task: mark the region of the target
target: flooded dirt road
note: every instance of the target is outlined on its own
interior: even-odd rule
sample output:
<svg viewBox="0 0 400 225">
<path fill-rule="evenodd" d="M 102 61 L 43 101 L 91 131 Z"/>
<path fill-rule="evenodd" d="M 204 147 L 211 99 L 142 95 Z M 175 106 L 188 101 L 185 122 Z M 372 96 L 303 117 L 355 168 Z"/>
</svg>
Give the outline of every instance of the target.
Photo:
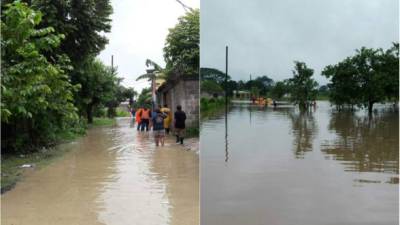
<svg viewBox="0 0 400 225">
<path fill-rule="evenodd" d="M 152 133 L 138 133 L 135 128 L 130 127 L 128 118 L 119 118 L 115 127 L 92 128 L 86 136 L 73 143 L 63 144 L 59 148 L 72 148 L 72 151 L 63 158 L 42 169 L 33 172 L 22 181 L 18 183 L 14 189 L 1 196 L 2 204 L 1 218 L 4 225 L 66 225 L 77 224 L 88 225 L 94 224 L 123 225 L 131 224 L 140 225 L 155 225 L 166 224 L 177 225 L 198 224 L 199 218 L 199 195 L 198 154 L 175 144 L 172 138 L 167 139 L 165 147 L 155 148 Z"/>
<path fill-rule="evenodd" d="M 316 109 L 311 112 L 302 114 L 292 107 L 274 109 L 247 105 L 234 105 L 228 115 L 228 126 L 226 130 L 224 114 L 202 122 L 200 140 L 201 162 L 201 224 L 208 225 L 237 224 L 258 225 L 262 224 L 277 225 L 397 225 L 398 221 L 399 204 L 398 200 L 399 146 L 398 142 L 399 130 L 398 112 L 378 105 L 372 117 L 363 111 L 353 113 L 337 112 L 330 107 L 328 102 L 318 102 Z"/>
</svg>

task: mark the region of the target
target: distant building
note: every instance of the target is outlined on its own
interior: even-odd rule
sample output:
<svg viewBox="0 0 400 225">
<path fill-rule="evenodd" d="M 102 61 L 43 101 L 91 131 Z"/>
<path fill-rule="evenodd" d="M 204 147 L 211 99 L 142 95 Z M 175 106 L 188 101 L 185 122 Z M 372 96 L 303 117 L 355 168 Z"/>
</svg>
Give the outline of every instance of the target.
<svg viewBox="0 0 400 225">
<path fill-rule="evenodd" d="M 249 100 L 251 97 L 251 93 L 248 91 L 239 90 L 238 92 L 238 90 L 234 90 L 233 92 L 234 96 L 234 98 L 242 100 Z"/>
<path fill-rule="evenodd" d="M 170 78 L 159 86 L 156 92 L 157 98 L 157 104 L 162 105 L 167 104 L 170 109 L 174 112 L 176 111 L 176 106 L 181 104 L 183 111 L 187 112 L 186 113 L 187 117 L 186 123 L 188 127 L 199 127 L 199 81 L 198 77 L 188 76 L 177 76 Z"/>
<path fill-rule="evenodd" d="M 128 108 L 129 106 L 129 99 L 128 99 L 124 101 L 119 104 L 119 108 L 120 107 Z"/>
</svg>

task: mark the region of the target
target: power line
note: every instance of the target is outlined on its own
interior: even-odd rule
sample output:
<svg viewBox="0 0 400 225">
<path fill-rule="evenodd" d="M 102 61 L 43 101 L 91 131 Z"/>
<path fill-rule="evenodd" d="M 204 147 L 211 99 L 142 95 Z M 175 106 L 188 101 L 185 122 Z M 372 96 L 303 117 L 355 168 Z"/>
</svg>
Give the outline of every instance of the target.
<svg viewBox="0 0 400 225">
<path fill-rule="evenodd" d="M 175 0 L 184 8 L 185 12 L 192 11 L 193 11 L 193 8 L 190 7 L 185 4 L 181 1 L 179 0 Z"/>
</svg>

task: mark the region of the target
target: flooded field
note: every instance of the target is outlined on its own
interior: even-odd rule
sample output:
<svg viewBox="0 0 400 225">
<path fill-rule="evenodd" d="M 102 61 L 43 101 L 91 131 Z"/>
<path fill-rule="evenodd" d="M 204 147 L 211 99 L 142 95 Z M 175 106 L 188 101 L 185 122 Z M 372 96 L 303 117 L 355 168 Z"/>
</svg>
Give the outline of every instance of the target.
<svg viewBox="0 0 400 225">
<path fill-rule="evenodd" d="M 398 113 L 389 107 L 377 106 L 372 118 L 362 110 L 355 113 L 337 112 L 326 102 L 318 102 L 316 108 L 307 113 L 299 113 L 297 108 L 285 107 L 275 109 L 245 105 L 233 105 L 228 114 L 228 124 L 226 128 L 224 115 L 214 117 L 201 124 L 201 159 L 201 225 L 235 224 L 302 225 L 351 225 L 355 224 L 388 225 L 397 225 L 399 208 L 398 201 L 399 147 L 398 143 L 399 131 Z"/>
<path fill-rule="evenodd" d="M 115 127 L 90 129 L 87 135 L 76 142 L 63 145 L 59 148 L 73 148 L 65 157 L 45 168 L 31 173 L 12 190 L 1 196 L 2 204 L 1 218 L 4 225 L 55 225 L 62 224 L 87 225 L 96 224 L 119 225 L 133 224 L 154 225 L 166 224 L 177 225 L 198 224 L 199 218 L 199 195 L 198 154 L 192 151 L 188 151 L 175 143 L 173 139 L 167 139 L 165 147 L 155 148 L 151 132 L 147 133 L 137 133 L 135 128 L 130 127 L 128 118 L 121 118 Z"/>
</svg>

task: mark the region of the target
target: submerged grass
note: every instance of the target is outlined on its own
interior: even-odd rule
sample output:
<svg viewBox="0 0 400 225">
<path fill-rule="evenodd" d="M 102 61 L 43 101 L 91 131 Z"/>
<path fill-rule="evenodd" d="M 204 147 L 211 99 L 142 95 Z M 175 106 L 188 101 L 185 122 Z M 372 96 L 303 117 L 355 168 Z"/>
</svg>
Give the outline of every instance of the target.
<svg viewBox="0 0 400 225">
<path fill-rule="evenodd" d="M 195 137 L 199 137 L 199 128 L 197 127 L 189 127 L 191 128 L 187 128 L 186 131 L 186 135 L 188 138 Z"/>
<path fill-rule="evenodd" d="M 200 114 L 201 120 L 206 120 L 210 117 L 212 117 L 216 115 L 219 115 L 224 112 L 225 108 L 225 99 L 221 98 L 216 99 L 214 98 L 209 99 L 205 98 L 202 98 L 200 102 Z M 229 98 L 228 103 L 229 105 L 230 100 Z"/>
<path fill-rule="evenodd" d="M 129 113 L 126 109 L 119 107 L 116 109 L 116 116 L 119 117 L 130 117 L 130 111 Z"/>
<path fill-rule="evenodd" d="M 329 101 L 330 99 L 331 98 L 327 95 L 317 95 L 317 96 L 316 100 L 323 101 Z"/>
<path fill-rule="evenodd" d="M 65 153 L 69 152 L 70 148 L 59 148 L 53 147 L 49 148 L 43 148 L 33 152 L 9 155 L 1 155 L 1 194 L 13 188 L 17 182 L 23 179 L 24 172 L 28 169 L 38 169 L 42 168 L 65 155 Z M 83 132 L 78 132 L 64 131 L 57 134 L 58 144 L 72 141 L 77 139 L 85 134 L 84 129 Z M 88 124 L 88 128 L 103 126 L 112 126 L 116 124 L 116 120 L 112 118 L 94 118 L 93 124 L 89 125 Z M 22 168 L 21 165 L 29 165 L 33 167 L 27 168 Z"/>
<path fill-rule="evenodd" d="M 103 126 L 112 126 L 116 124 L 116 122 L 115 118 L 111 118 L 99 117 L 100 118 L 95 118 L 93 119 L 93 123 L 87 126 L 90 128 L 92 127 Z"/>
</svg>

